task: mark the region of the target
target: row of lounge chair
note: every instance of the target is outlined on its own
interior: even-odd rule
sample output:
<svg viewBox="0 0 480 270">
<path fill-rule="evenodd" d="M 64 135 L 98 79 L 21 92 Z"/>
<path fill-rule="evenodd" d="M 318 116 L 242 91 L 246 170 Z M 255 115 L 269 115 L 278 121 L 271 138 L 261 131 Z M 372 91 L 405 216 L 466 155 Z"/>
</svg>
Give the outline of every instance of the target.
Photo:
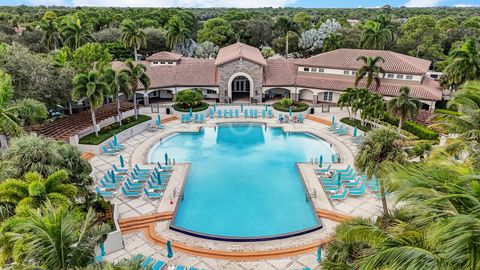
<svg viewBox="0 0 480 270">
<path fill-rule="evenodd" d="M 328 130 L 332 133 L 336 134 L 337 135 L 348 135 L 348 128 L 345 124 L 337 125 L 337 122 L 334 122 L 331 127 L 328 128 Z"/>
<path fill-rule="evenodd" d="M 303 114 L 299 114 L 298 116 L 294 115 L 294 116 L 290 118 L 288 115 L 283 116 L 282 114 L 279 114 L 278 117 L 279 122 L 281 123 L 285 122 L 286 123 L 291 123 L 289 122 L 296 123 L 302 123 L 304 122 L 304 118 Z"/>
<path fill-rule="evenodd" d="M 234 109 L 228 109 L 230 110 L 224 109 L 223 112 L 219 109 L 216 113 L 216 115 L 214 109 L 210 109 L 210 110 L 209 114 L 211 118 L 215 117 L 215 115 L 219 118 L 239 118 L 243 116 L 243 119 L 244 118 L 257 118 L 259 117 L 258 112 L 258 110 L 254 109 L 244 109 L 243 111 L 243 115 L 242 114 L 238 109 L 232 110 Z M 264 118 L 272 118 L 273 114 L 272 110 L 262 110 L 261 113 L 261 117 Z"/>
<path fill-rule="evenodd" d="M 125 197 L 138 197 L 142 195 L 142 190 L 147 198 L 161 198 L 168 182 L 172 168 L 170 167 L 162 166 L 158 162 L 156 167 L 152 170 L 148 169 L 142 169 L 136 164 L 131 171 L 128 169 L 118 168 L 115 164 L 112 166 L 113 170 L 108 171 L 100 181 L 96 187 L 96 190 L 99 195 L 103 197 L 109 198 L 113 197 L 117 190 L 120 190 Z"/>
<path fill-rule="evenodd" d="M 193 114 L 193 118 L 190 114 L 182 114 L 181 117 L 181 123 L 189 123 L 193 122 L 194 123 L 202 123 L 206 120 L 204 120 L 204 115 L 202 114 Z"/>
<path fill-rule="evenodd" d="M 135 257 L 140 256 L 141 256 L 142 260 L 142 261 L 140 265 L 142 269 L 157 270 L 167 269 L 167 264 L 167 263 L 161 260 L 156 260 L 148 256 L 146 257 L 140 254 Z M 199 269 L 194 267 L 188 267 L 180 265 L 171 265 L 168 269 L 182 270 L 201 270 Z M 202 270 L 204 270 L 205 269 L 200 269 Z"/>
<path fill-rule="evenodd" d="M 342 200 L 349 196 L 362 196 L 366 194 L 367 189 L 371 192 L 377 197 L 380 189 L 379 183 L 378 179 L 372 179 L 368 180 L 366 176 L 362 175 L 357 175 L 356 171 L 349 164 L 345 169 L 341 169 L 333 170 L 332 176 L 324 177 L 324 173 L 330 173 L 330 164 L 325 168 L 316 169 L 316 172 L 325 191 L 332 193 L 329 197 L 333 200 Z"/>
<path fill-rule="evenodd" d="M 116 155 L 120 152 L 125 149 L 125 145 L 117 143 L 115 140 L 112 140 L 112 141 L 108 143 L 108 149 L 106 146 L 102 146 L 101 149 L 102 153 L 106 155 Z"/>
</svg>

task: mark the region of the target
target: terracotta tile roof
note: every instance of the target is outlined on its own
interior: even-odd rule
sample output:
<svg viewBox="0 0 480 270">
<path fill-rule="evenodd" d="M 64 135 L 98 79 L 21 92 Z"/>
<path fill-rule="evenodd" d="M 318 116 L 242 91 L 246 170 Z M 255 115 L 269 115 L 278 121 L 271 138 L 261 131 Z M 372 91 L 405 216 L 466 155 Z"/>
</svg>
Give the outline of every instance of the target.
<svg viewBox="0 0 480 270">
<path fill-rule="evenodd" d="M 413 74 L 423 74 L 428 72 L 431 61 L 426 60 L 390 51 L 376 50 L 348 49 L 338 49 L 333 51 L 316 55 L 298 62 L 299 65 L 339 69 L 358 70 L 362 65 L 362 61 L 357 61 L 356 59 L 361 56 L 372 57 L 380 56 L 384 58 L 385 63 L 378 63 L 386 72 Z"/>
<path fill-rule="evenodd" d="M 267 64 L 264 68 L 264 79 L 263 86 L 294 86 L 297 73 L 297 67 L 296 65 L 297 59 L 287 59 L 281 58 L 283 59 L 268 59 Z"/>
<path fill-rule="evenodd" d="M 86 110 L 79 113 L 74 114 L 70 116 L 66 116 L 44 124 L 26 127 L 26 130 L 30 132 L 34 132 L 40 135 L 60 140 L 66 140 L 71 137 L 78 134 L 92 126 L 92 122 L 90 110 Z M 116 102 L 111 102 L 99 108 L 95 111 L 97 123 L 113 116 L 117 115 L 117 106 Z M 122 102 L 120 108 L 121 112 L 133 110 L 133 103 L 129 102 Z"/>
<path fill-rule="evenodd" d="M 370 88 L 371 91 L 387 96 L 398 96 L 400 88 L 404 86 L 408 86 L 411 90 L 411 95 L 416 98 L 427 100 L 442 100 L 442 91 L 438 83 L 428 78 L 424 78 L 421 85 L 406 85 L 393 83 L 392 82 L 381 79 L 380 87 L 377 90 L 374 83 Z M 316 76 L 305 76 L 299 75 L 296 80 L 296 86 L 300 88 L 301 87 L 331 90 L 342 91 L 349 87 L 354 87 L 354 78 L 349 79 L 345 78 L 336 78 Z M 359 87 L 365 87 L 365 82 L 361 80 Z"/>
<path fill-rule="evenodd" d="M 215 60 L 213 59 L 204 59 L 186 58 L 182 58 L 178 65 L 176 72 L 176 81 L 175 79 L 176 86 L 218 86 L 217 77 L 217 70 L 214 64 Z"/>
<path fill-rule="evenodd" d="M 147 61 L 177 61 L 181 59 L 182 57 L 182 55 L 175 53 L 166 51 L 162 51 L 151 55 L 146 58 Z"/>
<path fill-rule="evenodd" d="M 233 61 L 242 58 L 261 65 L 268 65 L 261 53 L 259 49 L 240 42 L 221 48 L 218 53 L 215 61 L 215 65 L 219 65 Z"/>
</svg>

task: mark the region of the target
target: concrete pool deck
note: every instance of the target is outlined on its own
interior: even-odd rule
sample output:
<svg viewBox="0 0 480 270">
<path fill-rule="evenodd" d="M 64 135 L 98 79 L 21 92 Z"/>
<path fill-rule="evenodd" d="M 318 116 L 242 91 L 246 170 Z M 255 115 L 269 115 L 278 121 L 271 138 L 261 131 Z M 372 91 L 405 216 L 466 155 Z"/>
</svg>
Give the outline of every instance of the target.
<svg viewBox="0 0 480 270">
<path fill-rule="evenodd" d="M 155 233 L 165 238 L 194 247 L 200 247 L 208 249 L 234 251 L 262 251 L 293 247 L 317 242 L 331 236 L 338 222 L 320 218 L 325 227 L 318 231 L 286 239 L 261 242 L 235 243 L 207 240 L 189 236 L 168 229 L 169 220 L 155 223 Z M 255 261 L 244 261 L 240 262 L 227 260 L 210 258 L 177 252 L 171 263 L 208 269 L 291 269 L 307 267 L 318 269 L 315 251 L 278 259 L 270 259 Z M 373 217 L 378 214 L 381 209 L 381 202 L 370 194 L 357 198 L 348 198 L 342 201 L 330 201 L 318 180 L 313 170 L 317 165 L 309 163 L 298 163 L 300 173 L 310 194 L 317 194 L 312 199 L 315 208 L 328 210 L 352 216 Z M 167 211 L 174 211 L 179 192 L 184 180 L 188 173 L 189 164 L 184 164 L 177 163 L 162 199 L 134 198 L 127 198 L 121 195 L 115 197 L 110 201 L 116 205 L 122 219 Z M 219 123 L 228 122 L 258 122 L 265 123 L 271 127 L 281 127 L 287 132 L 308 132 L 320 137 L 330 143 L 343 159 L 340 164 L 333 164 L 331 168 L 344 168 L 348 164 L 353 164 L 353 157 L 357 149 L 350 141 L 350 136 L 334 136 L 327 131 L 327 126 L 308 120 L 303 124 L 278 124 L 276 119 L 251 118 L 245 119 L 216 119 L 207 119 L 206 126 L 213 126 Z M 165 130 L 158 132 L 145 131 L 125 141 L 126 148 L 121 154 L 125 157 L 128 164 L 142 164 L 147 168 L 152 166 L 145 164 L 147 151 L 161 139 L 178 132 L 195 132 L 200 128 L 201 124 L 182 124 L 178 120 L 165 124 Z M 110 261 L 115 261 L 141 253 L 145 255 L 150 255 L 154 258 L 166 260 L 166 247 L 151 242 L 142 230 L 128 233 L 123 235 L 125 248 L 105 257 Z M 118 156 L 102 156 L 96 156 L 90 161 L 94 169 L 94 177 L 97 182 L 114 163 L 118 164 Z M 331 119 L 331 115 L 321 114 L 322 119 Z"/>
</svg>

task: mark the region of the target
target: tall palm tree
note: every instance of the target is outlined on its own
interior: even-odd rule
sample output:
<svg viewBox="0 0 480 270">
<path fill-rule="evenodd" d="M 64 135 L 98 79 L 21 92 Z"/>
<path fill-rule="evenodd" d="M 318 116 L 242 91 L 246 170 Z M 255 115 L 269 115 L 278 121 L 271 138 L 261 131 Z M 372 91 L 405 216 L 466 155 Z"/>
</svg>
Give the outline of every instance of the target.
<svg viewBox="0 0 480 270">
<path fill-rule="evenodd" d="M 454 87 L 459 86 L 466 82 L 470 80 L 480 80 L 480 49 L 477 45 L 477 40 L 471 38 L 465 41 L 461 47 L 457 49 L 452 51 L 449 55 L 449 62 L 448 66 L 444 69 L 444 76 L 443 80 L 445 81 L 447 86 L 452 86 Z"/>
<path fill-rule="evenodd" d="M 401 146 L 401 139 L 398 133 L 388 128 L 380 128 L 369 132 L 364 141 L 360 146 L 360 149 L 355 158 L 355 166 L 360 173 L 365 173 L 370 179 L 374 176 L 378 177 L 380 184 L 380 189 L 384 214 L 388 216 L 388 208 L 385 196 L 385 187 L 384 182 L 387 175 L 387 171 L 391 164 L 398 163 L 404 163 L 406 155 Z"/>
<path fill-rule="evenodd" d="M 375 21 L 368 21 L 363 27 L 360 44 L 363 49 L 384 50 L 393 40 L 393 34 L 392 30 L 383 27 L 382 24 Z"/>
<path fill-rule="evenodd" d="M 125 48 L 132 48 L 134 53 L 134 57 L 135 61 L 138 61 L 138 56 L 137 52 L 142 45 L 146 45 L 146 35 L 138 26 L 134 21 L 128 19 L 123 21 L 121 25 L 121 33 L 122 31 L 121 38 L 122 42 Z"/>
<path fill-rule="evenodd" d="M 112 95 L 117 102 L 117 110 L 119 125 L 122 126 L 122 114 L 120 108 L 120 95 L 122 94 L 126 100 L 129 100 L 132 93 L 129 82 L 129 76 L 124 72 L 120 71 L 116 71 L 110 68 L 108 68 L 103 72 L 106 83 L 110 86 L 110 90 L 109 94 Z"/>
<path fill-rule="evenodd" d="M 23 180 L 17 179 L 7 179 L 0 183 L 0 202 L 11 204 L 16 206 L 16 213 L 25 212 L 26 209 L 34 209 L 40 207 L 46 200 L 50 200 L 53 204 L 58 205 L 69 204 L 75 197 L 77 193 L 77 190 L 75 186 L 70 184 L 66 184 L 68 177 L 68 172 L 64 170 L 60 170 L 48 176 L 45 180 L 38 172 L 30 172 L 24 175 Z"/>
<path fill-rule="evenodd" d="M 327 52 L 335 50 L 341 48 L 343 45 L 339 35 L 338 35 L 334 33 L 330 33 L 324 40 L 322 52 Z"/>
<path fill-rule="evenodd" d="M 185 23 L 181 17 L 177 15 L 174 15 L 168 20 L 166 28 L 167 32 L 166 36 L 167 40 L 167 46 L 172 49 L 174 49 L 181 44 L 187 39 L 191 37 L 191 33 L 189 29 L 186 27 Z"/>
<path fill-rule="evenodd" d="M 298 28 L 295 22 L 291 18 L 284 16 L 282 16 L 278 18 L 276 24 L 275 22 L 274 28 L 281 32 L 285 37 L 285 58 L 288 58 L 289 46 L 289 32 L 293 32 L 297 33 L 298 32 Z"/>
<path fill-rule="evenodd" d="M 136 96 L 136 92 L 138 89 L 140 82 L 143 86 L 145 91 L 149 90 L 150 84 L 150 79 L 146 73 L 147 67 L 142 64 L 136 64 L 129 60 L 128 59 L 125 63 L 126 68 L 121 71 L 127 75 L 129 79 L 130 88 L 133 93 L 134 103 L 134 109 L 135 117 L 138 119 L 137 101 Z"/>
<path fill-rule="evenodd" d="M 78 101 L 82 99 L 88 100 L 90 107 L 94 132 L 98 137 L 97 122 L 96 124 L 95 110 L 103 104 L 104 100 L 104 95 L 110 91 L 108 84 L 103 81 L 99 72 L 97 71 L 91 71 L 87 74 L 81 73 L 74 77 L 73 82 L 74 87 L 71 93 L 73 101 Z"/>
<path fill-rule="evenodd" d="M 14 216 L 3 223 L 0 229 L 0 232 L 15 234 L 7 241 L 0 243 L 0 246 L 12 246 L 13 254 L 10 254 L 17 265 L 37 265 L 43 269 L 55 269 L 64 270 L 78 268 L 83 269 L 88 265 L 94 262 L 95 256 L 95 249 L 110 230 L 109 225 L 105 223 L 98 223 L 93 210 L 89 209 L 87 213 L 81 213 L 76 208 L 69 206 L 54 207 L 48 200 L 40 211 L 33 209 L 28 209 L 24 215 Z"/>
<path fill-rule="evenodd" d="M 379 62 L 385 63 L 385 61 L 381 56 L 373 57 L 369 57 L 361 56 L 356 59 L 357 61 L 361 60 L 363 62 L 363 66 L 357 71 L 355 79 L 355 86 L 358 86 L 359 81 L 366 77 L 367 79 L 365 87 L 369 88 L 374 80 L 376 83 L 376 90 L 380 85 L 380 74 L 386 74 L 382 67 L 378 66 Z"/>
<path fill-rule="evenodd" d="M 64 38 L 64 42 L 73 50 L 75 50 L 81 46 L 89 42 L 93 41 L 93 38 L 90 33 L 90 29 L 87 24 L 82 24 L 80 18 L 75 20 L 70 20 L 65 23 L 61 30 L 62 34 Z"/>
<path fill-rule="evenodd" d="M 419 100 L 410 97 L 410 88 L 406 87 L 402 87 L 399 92 L 399 96 L 391 99 L 388 103 L 388 108 L 391 113 L 399 116 L 398 132 L 400 133 L 402 126 L 406 119 L 414 117 L 418 114 L 421 104 Z"/>
<path fill-rule="evenodd" d="M 341 110 L 345 107 L 346 107 L 350 118 L 353 116 L 350 109 L 352 106 L 357 96 L 356 93 L 357 88 L 347 88 L 340 96 L 337 103 Z"/>
<path fill-rule="evenodd" d="M 43 31 L 44 35 L 44 39 L 46 47 L 50 50 L 56 50 L 60 44 L 62 39 L 56 23 L 54 21 L 50 20 L 41 20 L 39 24 L 40 29 Z"/>
</svg>

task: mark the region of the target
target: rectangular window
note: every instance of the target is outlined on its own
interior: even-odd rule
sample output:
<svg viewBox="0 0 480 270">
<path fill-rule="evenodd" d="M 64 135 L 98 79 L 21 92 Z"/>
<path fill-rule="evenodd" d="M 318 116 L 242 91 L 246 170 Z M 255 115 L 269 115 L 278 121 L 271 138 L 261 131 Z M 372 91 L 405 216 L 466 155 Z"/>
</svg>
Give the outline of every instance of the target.
<svg viewBox="0 0 480 270">
<path fill-rule="evenodd" d="M 394 74 L 387 74 L 387 78 L 394 78 Z"/>
<path fill-rule="evenodd" d="M 153 64 L 155 64 L 155 65 L 160 63 L 158 61 L 154 61 Z"/>
<path fill-rule="evenodd" d="M 357 72 L 355 71 L 353 71 L 352 70 L 351 75 L 355 76 Z"/>
<path fill-rule="evenodd" d="M 324 95 L 323 100 L 326 101 L 332 101 L 333 97 L 333 92 L 324 92 Z"/>
<path fill-rule="evenodd" d="M 305 67 L 304 66 L 303 71 L 309 72 L 311 70 L 307 67 Z"/>
<path fill-rule="evenodd" d="M 395 77 L 398 79 L 403 79 L 403 75 L 399 74 Z"/>
<path fill-rule="evenodd" d="M 208 89 L 207 90 L 207 94 L 216 94 L 216 91 Z"/>
<path fill-rule="evenodd" d="M 350 75 L 350 71 L 348 70 L 344 70 L 343 73 L 345 75 Z"/>
<path fill-rule="evenodd" d="M 312 68 L 311 71 L 313 72 L 317 72 L 317 69 L 316 68 Z"/>
<path fill-rule="evenodd" d="M 173 64 L 173 62 L 168 62 L 169 65 Z"/>
<path fill-rule="evenodd" d="M 318 72 L 323 73 L 324 71 L 325 70 L 320 68 L 319 67 Z"/>
<path fill-rule="evenodd" d="M 413 76 L 411 75 L 407 75 L 406 78 L 408 80 L 413 80 Z"/>
</svg>

